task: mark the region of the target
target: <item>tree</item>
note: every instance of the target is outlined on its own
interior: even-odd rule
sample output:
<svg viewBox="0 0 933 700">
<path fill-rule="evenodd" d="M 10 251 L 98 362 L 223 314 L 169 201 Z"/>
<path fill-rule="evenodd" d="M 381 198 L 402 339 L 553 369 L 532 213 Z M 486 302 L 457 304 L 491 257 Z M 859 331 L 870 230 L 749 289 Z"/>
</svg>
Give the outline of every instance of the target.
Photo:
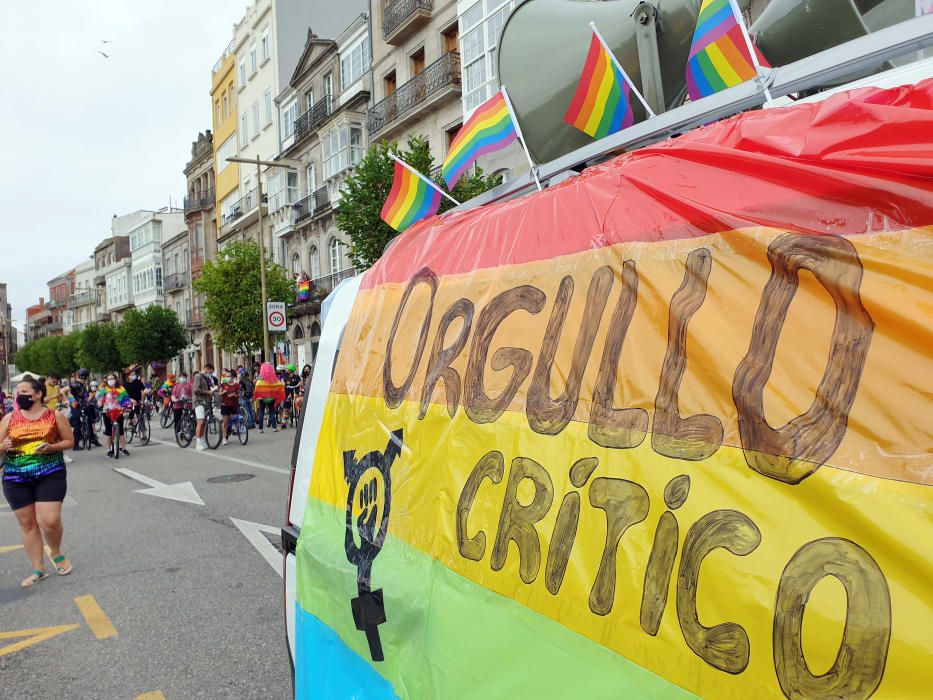
<svg viewBox="0 0 933 700">
<path fill-rule="evenodd" d="M 47 336 L 33 341 L 26 345 L 16 354 L 15 361 L 18 369 L 25 370 L 42 375 L 55 373 L 63 377 L 67 376 L 77 369 L 76 352 L 77 348 L 78 332 L 63 336 Z"/>
<path fill-rule="evenodd" d="M 87 326 L 81 334 L 77 344 L 77 359 L 80 366 L 101 374 L 109 372 L 122 370 L 124 365 L 116 340 L 116 331 L 113 325 L 108 323 L 95 323 Z"/>
<path fill-rule="evenodd" d="M 382 141 L 372 146 L 344 183 L 339 210 L 336 217 L 338 227 L 349 238 L 350 250 L 349 256 L 355 268 L 365 270 L 381 256 L 386 246 L 398 233 L 381 219 L 381 210 L 391 190 L 395 166 L 389 154 L 394 154 L 428 177 L 435 164 L 427 142 L 423 137 L 413 136 L 408 139 L 407 150 L 400 152 L 396 143 Z M 435 179 L 442 191 L 449 192 L 457 201 L 464 202 L 499 184 L 501 176 L 485 176 L 478 166 L 474 174 L 462 176 L 451 193 L 439 173 Z M 444 197 L 438 212 L 443 212 L 455 205 Z"/>
<path fill-rule="evenodd" d="M 178 354 L 188 343 L 188 336 L 173 310 L 157 305 L 152 305 L 142 310 L 134 308 L 127 312 L 119 326 L 116 339 L 116 343 L 125 364 L 137 363 L 145 365 L 155 361 L 166 361 Z"/>
<path fill-rule="evenodd" d="M 202 268 L 201 275 L 194 285 L 196 291 L 205 294 L 206 321 L 215 333 L 214 342 L 225 351 L 249 355 L 262 348 L 265 314 L 261 301 L 260 262 L 259 245 L 251 240 L 227 244 L 213 260 L 207 261 Z M 266 280 L 268 301 L 292 301 L 295 294 L 295 284 L 284 269 L 266 257 Z"/>
</svg>

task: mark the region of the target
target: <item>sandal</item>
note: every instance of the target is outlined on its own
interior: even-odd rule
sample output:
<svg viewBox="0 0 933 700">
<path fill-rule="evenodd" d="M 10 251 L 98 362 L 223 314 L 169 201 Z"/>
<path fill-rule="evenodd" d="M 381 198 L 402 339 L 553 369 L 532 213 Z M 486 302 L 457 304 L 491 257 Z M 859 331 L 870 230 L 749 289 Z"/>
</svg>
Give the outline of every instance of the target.
<svg viewBox="0 0 933 700">
<path fill-rule="evenodd" d="M 54 565 L 59 576 L 64 576 L 70 574 L 73 567 L 63 554 L 54 558 L 50 557 Z M 63 561 L 66 565 L 61 565 Z"/>
<path fill-rule="evenodd" d="M 36 569 L 25 579 L 21 582 L 21 586 L 25 588 L 30 587 L 42 580 L 49 577 L 46 573 L 40 570 Z"/>
</svg>

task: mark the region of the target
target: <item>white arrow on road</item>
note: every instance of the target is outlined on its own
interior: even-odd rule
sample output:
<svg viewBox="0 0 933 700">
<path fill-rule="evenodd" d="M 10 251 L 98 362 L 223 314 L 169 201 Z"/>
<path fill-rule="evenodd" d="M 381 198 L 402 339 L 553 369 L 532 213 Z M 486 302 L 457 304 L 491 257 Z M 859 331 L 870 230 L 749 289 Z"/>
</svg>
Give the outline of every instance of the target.
<svg viewBox="0 0 933 700">
<path fill-rule="evenodd" d="M 190 481 L 173 484 L 166 484 L 153 479 L 126 468 L 114 468 L 115 471 L 147 485 L 149 488 L 137 490 L 135 492 L 198 505 L 205 505 Z"/>
<path fill-rule="evenodd" d="M 283 558 L 282 553 L 261 533 L 266 533 L 281 536 L 281 530 L 275 527 L 231 517 L 230 519 L 233 523 L 254 547 L 261 554 L 281 578 L 283 574 Z"/>
</svg>

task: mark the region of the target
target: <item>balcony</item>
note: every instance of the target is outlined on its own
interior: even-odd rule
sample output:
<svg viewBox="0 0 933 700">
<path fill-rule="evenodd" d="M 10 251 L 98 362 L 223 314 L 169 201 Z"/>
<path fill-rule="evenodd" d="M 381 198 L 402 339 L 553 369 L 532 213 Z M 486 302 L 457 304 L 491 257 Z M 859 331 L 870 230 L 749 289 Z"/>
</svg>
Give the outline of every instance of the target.
<svg viewBox="0 0 933 700">
<path fill-rule="evenodd" d="M 294 139 L 296 143 L 312 133 L 318 126 L 332 114 L 333 110 L 333 96 L 327 95 L 316 103 L 294 122 Z"/>
<path fill-rule="evenodd" d="M 99 274 L 94 276 L 94 286 L 104 286 L 106 282 L 106 278 L 104 274 Z"/>
<path fill-rule="evenodd" d="M 329 274 L 312 280 L 312 296 L 316 293 L 322 298 L 330 294 L 339 283 L 345 279 L 355 276 L 357 274 L 353 267 Z"/>
<path fill-rule="evenodd" d="M 62 321 L 53 321 L 45 326 L 45 329 L 48 334 L 54 334 L 62 332 L 63 328 L 63 324 Z"/>
<path fill-rule="evenodd" d="M 68 304 L 69 308 L 74 308 L 89 305 L 97 302 L 97 293 L 93 291 L 88 290 L 86 291 L 79 292 L 71 296 Z"/>
<path fill-rule="evenodd" d="M 67 300 L 63 299 L 49 299 L 46 303 L 46 308 L 50 310 L 63 307 L 67 305 Z"/>
<path fill-rule="evenodd" d="M 184 199 L 184 213 L 213 208 L 215 202 L 213 189 L 187 195 Z"/>
<path fill-rule="evenodd" d="M 460 54 L 456 52 L 449 52 L 426 68 L 418 75 L 401 86 L 396 91 L 374 106 L 368 113 L 368 127 L 373 141 L 379 132 L 385 132 L 391 127 L 395 129 L 402 128 L 420 116 L 425 110 L 436 107 L 451 97 L 459 98 L 461 90 Z"/>
<path fill-rule="evenodd" d="M 185 315 L 185 326 L 189 329 L 199 328 L 204 324 L 203 310 L 199 308 L 195 308 L 195 309 L 187 311 Z"/>
<path fill-rule="evenodd" d="M 328 191 L 325 185 L 293 205 L 296 213 L 296 223 L 300 222 L 313 216 L 321 214 L 330 209 L 330 200 Z"/>
<path fill-rule="evenodd" d="M 258 190 L 254 188 L 234 204 L 229 211 L 223 214 L 222 219 L 222 225 L 226 225 L 233 222 L 247 214 L 257 207 L 258 203 Z"/>
<path fill-rule="evenodd" d="M 176 273 L 165 276 L 163 283 L 163 288 L 164 292 L 169 292 L 182 289 L 186 287 L 188 283 L 188 277 L 187 272 L 182 272 L 180 273 Z"/>
<path fill-rule="evenodd" d="M 411 36 L 419 29 L 430 20 L 433 4 L 432 0 L 394 0 L 385 7 L 383 13 L 383 33 L 386 44 L 399 45 Z"/>
</svg>

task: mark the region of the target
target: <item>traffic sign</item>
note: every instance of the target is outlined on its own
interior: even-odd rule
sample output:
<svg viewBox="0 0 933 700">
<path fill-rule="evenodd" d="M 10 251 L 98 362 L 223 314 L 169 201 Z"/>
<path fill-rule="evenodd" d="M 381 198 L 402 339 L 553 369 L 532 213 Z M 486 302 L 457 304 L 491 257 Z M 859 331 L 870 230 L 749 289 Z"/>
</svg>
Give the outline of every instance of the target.
<svg viewBox="0 0 933 700">
<path fill-rule="evenodd" d="M 267 328 L 269 332 L 282 332 L 286 331 L 286 320 L 285 303 L 269 301 L 266 306 L 266 318 Z"/>
</svg>

